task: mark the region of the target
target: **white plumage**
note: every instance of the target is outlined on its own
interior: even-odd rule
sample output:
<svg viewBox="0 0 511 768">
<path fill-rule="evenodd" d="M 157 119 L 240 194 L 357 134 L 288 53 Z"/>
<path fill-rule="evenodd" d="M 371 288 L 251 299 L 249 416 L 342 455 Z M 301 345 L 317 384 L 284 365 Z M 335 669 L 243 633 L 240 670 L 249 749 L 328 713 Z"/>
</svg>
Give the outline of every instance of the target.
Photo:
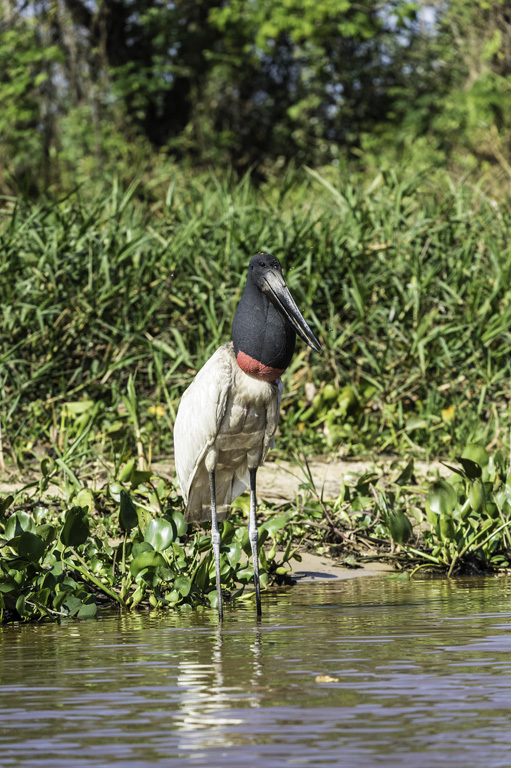
<svg viewBox="0 0 511 768">
<path fill-rule="evenodd" d="M 210 472 L 214 469 L 216 481 L 217 515 L 219 522 L 227 517 L 231 503 L 249 487 L 249 469 L 259 467 L 274 444 L 273 437 L 277 428 L 283 387 L 281 380 L 266 382 L 248 375 L 237 365 L 232 342 L 221 346 L 206 363 L 183 395 L 178 411 L 174 429 L 174 442 L 179 448 L 175 456 L 176 471 L 186 504 L 186 520 L 191 521 L 211 520 Z"/>
<path fill-rule="evenodd" d="M 178 478 L 186 505 L 186 520 L 193 521 L 211 520 L 211 539 L 215 565 L 217 601 L 219 620 L 223 619 L 223 599 L 221 587 L 221 537 L 217 521 L 226 519 L 232 501 L 250 486 L 250 499 L 248 532 L 252 554 L 257 615 L 261 616 L 261 608 L 256 505 L 256 473 L 271 446 L 278 423 L 282 391 L 281 376 L 291 362 L 297 334 L 314 350 L 321 351 L 321 347 L 294 301 L 285 282 L 279 261 L 268 253 L 258 252 L 250 260 L 245 288 L 234 317 L 232 328 L 232 343 L 225 344 L 217 350 L 200 371 L 183 396 L 179 407 L 174 430 L 175 461 Z"/>
</svg>

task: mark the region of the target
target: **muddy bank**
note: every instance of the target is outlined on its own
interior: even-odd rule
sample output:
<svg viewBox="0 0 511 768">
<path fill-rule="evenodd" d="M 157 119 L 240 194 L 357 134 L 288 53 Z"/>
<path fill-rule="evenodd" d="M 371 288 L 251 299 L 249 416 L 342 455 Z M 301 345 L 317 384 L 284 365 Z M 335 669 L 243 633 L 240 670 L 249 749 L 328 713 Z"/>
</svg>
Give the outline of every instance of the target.
<svg viewBox="0 0 511 768">
<path fill-rule="evenodd" d="M 337 563 L 327 556 L 314 554 L 309 552 L 301 552 L 302 561 L 299 563 L 295 561 L 290 562 L 293 568 L 292 577 L 300 581 L 310 582 L 317 581 L 323 581 L 344 580 L 369 576 L 380 576 L 396 572 L 392 565 L 384 563 L 368 563 L 361 566 L 353 567 L 347 567 Z"/>
<path fill-rule="evenodd" d="M 352 485 L 356 483 L 357 478 L 368 472 L 373 473 L 377 479 L 396 479 L 404 465 L 403 461 L 394 456 L 378 456 L 377 459 L 328 460 L 324 457 L 313 458 L 308 463 L 316 489 L 325 500 L 335 500 L 339 495 L 343 482 Z M 282 460 L 275 461 L 269 460 L 259 468 L 257 475 L 257 491 L 259 499 L 274 503 L 289 503 L 294 500 L 301 484 L 308 481 L 306 474 L 296 463 Z M 29 496 L 37 498 L 38 494 L 37 481 L 40 477 L 40 472 L 34 468 L 24 476 L 0 477 L 0 494 L 17 493 L 32 482 L 34 487 L 27 490 Z M 431 478 L 438 473 L 443 476 L 449 475 L 449 470 L 438 461 L 427 462 L 416 460 L 414 464 L 414 474 L 419 478 Z M 108 481 L 109 475 L 104 466 L 99 464 L 90 467 L 87 479 L 87 487 L 94 491 L 102 490 Z M 152 461 L 151 469 L 156 476 L 160 476 L 169 482 L 174 482 L 174 463 L 170 460 Z M 50 483 L 42 498 L 64 498 L 65 492 L 61 485 Z"/>
</svg>

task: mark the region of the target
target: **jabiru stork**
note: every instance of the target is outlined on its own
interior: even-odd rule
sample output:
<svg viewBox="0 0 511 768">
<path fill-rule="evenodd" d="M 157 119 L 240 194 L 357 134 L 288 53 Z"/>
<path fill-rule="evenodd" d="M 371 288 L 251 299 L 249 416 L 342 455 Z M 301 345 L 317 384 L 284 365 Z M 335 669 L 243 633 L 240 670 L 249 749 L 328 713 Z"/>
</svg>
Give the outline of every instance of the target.
<svg viewBox="0 0 511 768">
<path fill-rule="evenodd" d="M 259 252 L 250 260 L 246 285 L 235 314 L 232 329 L 232 341 L 221 346 L 204 365 L 183 395 L 179 406 L 174 429 L 175 463 L 178 479 L 186 505 L 185 520 L 190 521 L 211 520 L 211 535 L 215 566 L 218 613 L 222 621 L 223 611 L 220 572 L 220 536 L 218 522 L 227 519 L 231 502 L 250 487 L 249 533 L 253 562 L 257 616 L 261 615 L 256 512 L 256 473 L 274 442 L 273 438 L 277 428 L 283 387 L 281 379 L 293 356 L 297 334 L 315 351 L 320 352 L 322 348 L 303 317 L 286 285 L 279 260 L 268 253 Z"/>
</svg>

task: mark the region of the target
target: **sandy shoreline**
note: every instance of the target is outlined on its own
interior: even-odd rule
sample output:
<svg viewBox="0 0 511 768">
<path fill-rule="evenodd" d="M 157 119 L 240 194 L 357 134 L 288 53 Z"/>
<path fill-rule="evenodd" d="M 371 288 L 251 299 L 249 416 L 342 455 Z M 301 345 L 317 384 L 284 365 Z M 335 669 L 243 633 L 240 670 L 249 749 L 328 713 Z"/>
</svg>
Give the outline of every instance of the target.
<svg viewBox="0 0 511 768">
<path fill-rule="evenodd" d="M 326 556 L 319 555 L 312 553 L 306 552 L 300 554 L 302 558 L 302 562 L 291 561 L 292 571 L 292 577 L 304 582 L 319 581 L 344 580 L 369 576 L 385 575 L 396 571 L 390 564 L 380 563 L 368 563 L 358 567 L 346 567 L 336 563 Z"/>
<path fill-rule="evenodd" d="M 378 477 L 397 475 L 400 470 L 395 465 L 396 457 L 388 456 L 373 460 L 344 460 L 327 461 L 320 457 L 312 458 L 309 463 L 310 470 L 318 492 L 326 500 L 334 500 L 342 490 L 343 481 L 349 484 L 356 482 L 356 478 L 366 472 L 371 471 Z M 395 572 L 391 564 L 375 562 L 349 567 L 335 562 L 330 557 L 309 552 L 301 552 L 302 562 L 291 561 L 292 577 L 305 582 L 318 581 L 345 580 L 370 576 L 379 576 Z M 288 503 L 297 498 L 300 484 L 306 480 L 303 471 L 294 463 L 287 461 L 272 462 L 268 461 L 258 470 L 258 500 L 275 504 Z M 421 462 L 417 461 L 415 467 L 417 474 L 423 477 L 431 473 L 446 474 L 446 469 L 438 462 Z M 51 484 L 44 494 L 39 497 L 37 484 L 27 494 L 33 498 L 49 499 L 64 498 L 64 488 Z M 153 462 L 152 468 L 155 473 L 171 483 L 174 477 L 174 467 L 171 461 Z M 17 481 L 5 482 L 0 481 L 0 493 L 15 493 L 23 488 L 23 484 L 17 477 Z M 93 490 L 103 488 L 107 479 L 103 469 L 94 477 Z"/>
</svg>

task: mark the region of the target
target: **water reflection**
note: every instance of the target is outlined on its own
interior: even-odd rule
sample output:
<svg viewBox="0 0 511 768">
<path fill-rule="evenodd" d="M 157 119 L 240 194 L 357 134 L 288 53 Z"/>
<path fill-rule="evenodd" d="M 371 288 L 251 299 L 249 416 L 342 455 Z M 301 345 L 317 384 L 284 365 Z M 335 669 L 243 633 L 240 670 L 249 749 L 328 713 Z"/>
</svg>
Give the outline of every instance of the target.
<svg viewBox="0 0 511 768">
<path fill-rule="evenodd" d="M 222 726 L 230 723 L 219 716 L 218 712 L 225 708 L 229 708 L 235 700 L 239 691 L 235 686 L 226 685 L 223 669 L 223 650 L 222 631 L 219 627 L 215 633 L 211 653 L 211 663 L 203 663 L 191 660 L 184 661 L 179 666 L 179 671 L 177 679 L 178 685 L 183 688 L 180 709 L 179 728 L 184 731 L 191 732 L 212 728 L 219 734 L 213 738 L 213 743 L 217 741 L 222 742 Z"/>
<path fill-rule="evenodd" d="M 229 614 L 221 630 L 213 613 L 187 613 L 162 616 L 115 614 L 92 621 L 0 628 L 0 765 L 5 766 L 120 766 L 179 765 L 268 767 L 333 765 L 346 767 L 403 766 L 410 768 L 487 766 L 509 768 L 511 758 L 511 579 L 405 582 L 369 578 L 344 582 L 302 585 L 266 597 L 263 621 L 258 625 L 251 609 L 240 607 Z M 316 682 L 317 675 L 328 675 L 337 682 Z"/>
</svg>

